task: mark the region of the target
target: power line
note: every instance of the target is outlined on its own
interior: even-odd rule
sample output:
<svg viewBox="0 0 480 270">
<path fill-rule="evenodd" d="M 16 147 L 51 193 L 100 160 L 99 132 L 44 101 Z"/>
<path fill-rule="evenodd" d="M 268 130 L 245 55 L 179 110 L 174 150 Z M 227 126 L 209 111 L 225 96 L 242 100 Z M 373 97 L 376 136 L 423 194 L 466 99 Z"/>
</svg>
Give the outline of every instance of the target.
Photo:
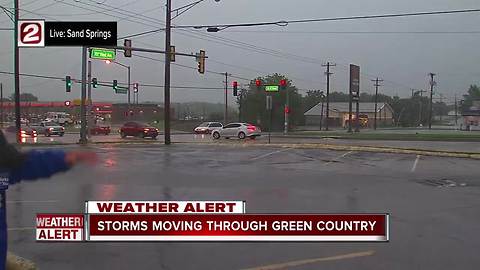
<svg viewBox="0 0 480 270">
<path fill-rule="evenodd" d="M 283 31 L 278 30 L 227 30 L 224 32 L 231 33 L 254 33 L 263 34 L 267 33 L 278 34 L 309 34 L 307 35 L 314 34 L 480 34 L 480 31 L 291 31 L 287 30 Z"/>
<path fill-rule="evenodd" d="M 271 25 L 286 26 L 290 24 L 307 23 L 317 22 L 340 21 L 351 20 L 374 19 L 388 18 L 411 17 L 416 16 L 439 15 L 452 14 L 471 13 L 480 12 L 480 9 L 462 9 L 458 10 L 435 11 L 421 12 L 402 13 L 394 14 L 369 15 L 357 16 L 336 17 L 328 18 L 308 19 L 292 20 L 285 20 L 270 22 L 238 23 L 240 24 L 225 24 L 203 25 L 194 25 L 174 26 L 177 28 L 191 28 L 195 29 L 212 28 L 220 28 L 220 30 L 233 27 L 245 27 L 266 26 Z"/>
<path fill-rule="evenodd" d="M 54 80 L 65 81 L 65 77 L 63 77 L 44 75 L 35 74 L 19 73 L 20 76 L 37 78 L 44 79 L 49 79 Z M 220 87 L 215 87 L 193 86 L 171 86 L 171 88 L 180 89 L 191 89 L 212 90 L 224 90 L 224 88 Z M 149 87 L 162 88 L 165 86 L 161 85 L 144 83 L 139 83 L 139 86 L 145 87 Z M 14 75 L 14 72 L 0 71 L 0 74 Z M 81 80 L 73 79 L 72 77 L 72 81 L 79 83 L 81 83 Z M 100 81 L 100 80 L 97 82 L 102 83 L 110 83 L 110 81 Z M 119 85 L 127 85 L 127 83 L 125 83 L 119 82 Z"/>
</svg>

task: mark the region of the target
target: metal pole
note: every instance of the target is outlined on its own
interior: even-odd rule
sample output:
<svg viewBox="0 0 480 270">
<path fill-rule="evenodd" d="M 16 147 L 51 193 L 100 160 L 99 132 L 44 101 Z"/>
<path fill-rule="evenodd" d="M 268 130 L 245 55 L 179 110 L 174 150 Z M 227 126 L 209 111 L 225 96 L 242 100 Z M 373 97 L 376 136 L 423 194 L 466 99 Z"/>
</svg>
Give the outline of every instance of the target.
<svg viewBox="0 0 480 270">
<path fill-rule="evenodd" d="M 229 73 L 225 72 L 225 104 L 224 120 L 224 124 L 227 124 L 228 116 L 228 84 L 228 74 Z"/>
<path fill-rule="evenodd" d="M 91 91 L 92 70 L 91 66 L 92 64 L 90 60 L 88 60 L 87 77 L 87 89 L 88 97 L 87 99 L 88 103 L 87 108 L 87 112 L 86 112 L 88 116 L 87 125 L 87 135 L 89 139 L 91 135 L 92 124 L 93 118 L 92 112 L 91 114 L 92 108 L 92 89 Z"/>
<path fill-rule="evenodd" d="M 321 109 L 320 122 L 320 126 L 319 127 L 321 132 L 322 128 L 323 117 L 324 103 L 324 99 L 322 96 L 321 105 Z"/>
<path fill-rule="evenodd" d="M 380 80 L 377 76 L 376 80 L 371 80 L 375 82 L 375 104 L 374 121 L 374 128 L 376 131 L 377 127 L 377 112 L 378 96 L 378 92 L 379 82 L 381 82 L 384 80 Z M 414 90 L 412 88 L 412 98 L 413 96 L 413 92 Z M 381 113 L 380 114 L 381 116 Z"/>
<path fill-rule="evenodd" d="M 431 77 L 430 86 L 430 100 L 429 117 L 429 130 L 431 129 L 432 123 L 433 105 L 433 93 L 434 83 L 435 85 L 434 76 L 437 75 L 433 73 L 429 73 L 430 77 Z"/>
<path fill-rule="evenodd" d="M 16 120 L 15 119 L 16 129 L 16 139 L 19 144 L 21 141 L 20 132 L 21 128 L 20 93 L 20 85 L 19 74 L 20 66 L 19 68 L 20 63 L 19 58 L 19 49 L 17 39 L 18 39 L 18 35 L 19 5 L 19 0 L 14 0 L 14 84 L 14 88 L 15 114 Z"/>
<path fill-rule="evenodd" d="M 128 110 L 130 110 L 131 102 L 131 70 L 130 66 L 127 67 L 128 71 Z"/>
<path fill-rule="evenodd" d="M 80 110 L 81 118 L 81 123 L 80 138 L 79 143 L 82 144 L 86 144 L 87 142 L 86 134 L 87 128 L 87 124 L 85 103 L 87 88 L 86 82 L 87 78 L 87 47 L 83 46 L 82 49 L 82 75 L 81 96 L 81 106 Z"/>
<path fill-rule="evenodd" d="M 329 117 L 329 101 L 330 83 L 330 64 L 331 63 L 327 62 L 327 84 L 326 107 L 326 117 L 325 130 L 328 131 L 329 129 L 329 121 L 328 123 Z"/>
<path fill-rule="evenodd" d="M 289 90 L 287 86 L 286 91 L 286 102 L 284 110 L 285 123 L 284 124 L 284 134 L 286 134 L 288 133 L 289 121 L 289 113 L 287 111 L 287 107 L 289 110 Z"/>
<path fill-rule="evenodd" d="M 455 125 L 457 128 L 458 124 L 458 109 L 457 100 L 457 96 L 455 93 Z"/>
<path fill-rule="evenodd" d="M 239 105 L 239 111 L 238 118 L 238 122 L 241 122 L 242 117 L 241 119 L 242 102 L 243 90 L 240 90 Z"/>
<path fill-rule="evenodd" d="M 165 40 L 165 79 L 164 84 L 165 82 L 164 105 L 164 138 L 166 146 L 171 144 L 170 129 L 170 81 L 171 55 L 170 57 L 171 47 L 171 0 L 166 0 L 166 17 Z M 137 105 L 138 103 L 138 93 L 137 95 Z"/>
</svg>

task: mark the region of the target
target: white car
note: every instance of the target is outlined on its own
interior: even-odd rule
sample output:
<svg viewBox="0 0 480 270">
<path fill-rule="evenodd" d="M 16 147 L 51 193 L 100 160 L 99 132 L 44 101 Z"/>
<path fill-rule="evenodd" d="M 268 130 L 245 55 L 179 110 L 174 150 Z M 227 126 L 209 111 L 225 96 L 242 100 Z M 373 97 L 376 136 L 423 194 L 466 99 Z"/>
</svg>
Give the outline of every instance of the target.
<svg viewBox="0 0 480 270">
<path fill-rule="evenodd" d="M 210 134 L 215 130 L 217 130 L 222 129 L 223 125 L 221 123 L 217 122 L 204 122 L 194 129 L 194 132 L 197 134 Z"/>
<path fill-rule="evenodd" d="M 255 138 L 259 136 L 261 136 L 261 129 L 258 127 L 254 125 L 246 123 L 231 123 L 218 130 L 214 130 L 212 133 L 212 137 L 215 139 L 219 139 L 222 137 L 228 139 L 232 137 L 236 137 L 240 139 L 251 138 Z"/>
</svg>

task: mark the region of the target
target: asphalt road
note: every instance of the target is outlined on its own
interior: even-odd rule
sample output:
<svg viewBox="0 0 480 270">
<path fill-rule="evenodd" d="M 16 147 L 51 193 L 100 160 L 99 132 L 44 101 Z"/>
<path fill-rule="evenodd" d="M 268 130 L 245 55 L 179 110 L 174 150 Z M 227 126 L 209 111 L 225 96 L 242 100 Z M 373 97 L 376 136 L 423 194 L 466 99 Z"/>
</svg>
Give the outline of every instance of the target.
<svg viewBox="0 0 480 270">
<path fill-rule="evenodd" d="M 278 265 L 270 269 L 477 269 L 479 264 L 480 237 L 479 230 L 480 185 L 478 161 L 473 160 L 390 154 L 328 151 L 324 150 L 203 145 L 175 145 L 168 147 L 160 145 L 106 145 L 91 147 L 100 157 L 100 163 L 92 168 L 79 167 L 48 180 L 20 184 L 10 187 L 8 194 L 9 239 L 10 249 L 22 256 L 33 259 L 41 269 L 55 270 L 74 269 L 255 269 L 267 265 Z M 342 213 L 391 212 L 390 242 L 386 243 L 69 243 L 36 243 L 33 228 L 35 214 L 39 212 L 83 212 L 84 200 L 246 200 L 248 213 Z M 298 266 L 289 268 L 292 262 Z"/>
<path fill-rule="evenodd" d="M 339 139 L 299 137 L 286 137 L 276 134 L 271 139 L 271 143 L 320 143 L 346 145 L 357 145 L 378 146 L 387 147 L 432 150 L 474 152 L 480 153 L 480 143 L 470 142 L 453 142 L 431 141 L 396 141 L 374 140 L 343 140 Z M 268 143 L 268 134 L 263 132 L 263 135 L 255 140 L 247 140 L 229 139 L 213 140 L 210 135 L 182 134 L 172 134 L 172 142 L 177 142 L 182 143 L 186 142 L 190 143 L 199 142 L 227 142 L 233 144 L 243 143 L 242 144 Z M 67 143 L 77 143 L 79 140 L 79 134 L 73 134 L 69 133 L 62 137 L 55 136 L 49 137 L 39 136 L 35 142 L 32 138 L 27 139 L 27 143 L 40 143 L 44 144 Z M 101 135 L 92 137 L 92 142 L 140 142 L 145 141 L 150 142 L 153 140 L 148 138 L 144 139 L 132 137 L 128 137 L 124 140 L 117 134 L 111 134 L 107 136 Z M 155 140 L 159 143 L 163 143 L 163 133 Z"/>
</svg>

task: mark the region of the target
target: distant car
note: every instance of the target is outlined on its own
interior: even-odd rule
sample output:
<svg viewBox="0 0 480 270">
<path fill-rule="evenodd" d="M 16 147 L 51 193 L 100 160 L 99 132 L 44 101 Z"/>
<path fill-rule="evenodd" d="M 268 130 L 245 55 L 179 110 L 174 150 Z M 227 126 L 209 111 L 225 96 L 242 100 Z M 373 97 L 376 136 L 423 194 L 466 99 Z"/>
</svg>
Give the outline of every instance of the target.
<svg viewBox="0 0 480 270">
<path fill-rule="evenodd" d="M 32 124 L 29 126 L 37 132 L 37 134 L 42 134 L 48 137 L 52 136 L 53 135 L 64 136 L 65 132 L 65 128 L 59 125 L 58 123 L 49 121 L 43 121 L 43 122 Z"/>
<path fill-rule="evenodd" d="M 120 129 L 120 134 L 122 138 L 129 136 L 141 137 L 142 138 L 149 137 L 155 139 L 159 134 L 159 130 L 156 128 L 146 124 L 137 122 L 126 122 Z"/>
<path fill-rule="evenodd" d="M 211 134 L 214 130 L 218 130 L 224 127 L 223 126 L 221 123 L 217 122 L 204 122 L 194 129 L 194 132 L 197 134 Z"/>
<path fill-rule="evenodd" d="M 251 138 L 255 138 L 259 136 L 261 136 L 261 129 L 258 127 L 254 125 L 246 123 L 231 123 L 221 128 L 223 129 L 216 130 L 212 132 L 212 137 L 215 139 L 219 139 L 222 137 L 228 139 L 232 137 L 237 137 L 240 139 Z"/>
<path fill-rule="evenodd" d="M 27 126 L 24 126 L 22 125 L 20 130 L 21 134 L 20 136 L 23 138 L 36 138 L 37 136 L 37 132 L 33 129 Z M 13 126 L 13 125 L 6 128 L 6 132 L 12 133 L 15 134 L 16 132 L 16 126 Z"/>
<path fill-rule="evenodd" d="M 98 135 L 102 134 L 105 135 L 109 135 L 111 131 L 110 127 L 108 126 L 104 126 L 96 125 L 91 128 L 91 134 L 94 135 Z"/>
</svg>

